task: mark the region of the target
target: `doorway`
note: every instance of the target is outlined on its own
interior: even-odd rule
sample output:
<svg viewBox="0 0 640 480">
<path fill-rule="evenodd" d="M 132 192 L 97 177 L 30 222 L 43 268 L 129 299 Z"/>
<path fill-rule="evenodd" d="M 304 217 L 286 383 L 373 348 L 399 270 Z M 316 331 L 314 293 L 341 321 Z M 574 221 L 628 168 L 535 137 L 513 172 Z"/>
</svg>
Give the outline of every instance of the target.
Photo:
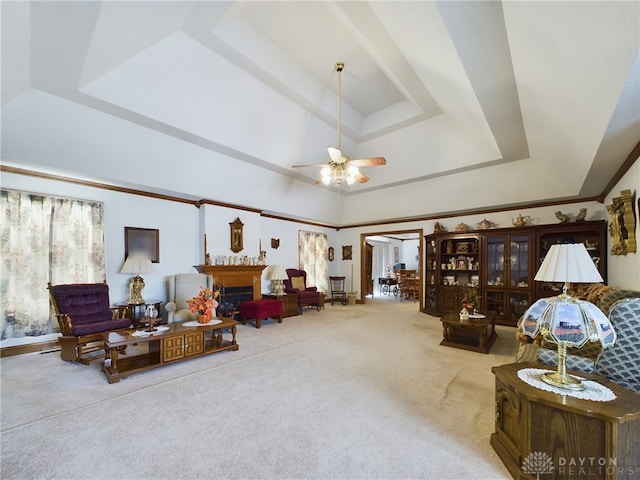
<svg viewBox="0 0 640 480">
<path fill-rule="evenodd" d="M 360 299 L 362 303 L 366 303 L 368 290 L 372 290 L 371 294 L 373 298 L 380 293 L 379 285 L 380 269 L 371 264 L 376 257 L 376 237 L 381 237 L 395 243 L 409 241 L 413 243 L 417 240 L 417 250 L 414 257 L 408 258 L 415 258 L 416 273 L 419 278 L 419 300 L 418 304 L 420 311 L 423 311 L 424 296 L 423 275 L 422 276 L 424 232 L 422 228 L 418 229 L 402 230 L 361 233 L 361 273 L 361 282 L 360 282 L 362 294 Z M 407 263 L 400 261 L 410 255 L 414 255 L 407 252 L 403 252 L 403 256 L 399 257 L 399 261 L 395 263 L 396 257 L 395 251 L 390 258 L 389 265 L 394 265 L 398 263 Z"/>
</svg>

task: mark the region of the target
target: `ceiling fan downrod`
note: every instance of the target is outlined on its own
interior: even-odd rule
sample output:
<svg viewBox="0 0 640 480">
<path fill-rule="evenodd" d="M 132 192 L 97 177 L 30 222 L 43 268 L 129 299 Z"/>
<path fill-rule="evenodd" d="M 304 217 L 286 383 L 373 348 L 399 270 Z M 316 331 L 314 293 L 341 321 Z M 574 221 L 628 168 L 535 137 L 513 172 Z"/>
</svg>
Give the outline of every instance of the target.
<svg viewBox="0 0 640 480">
<path fill-rule="evenodd" d="M 335 65 L 335 69 L 338 74 L 338 149 L 341 150 L 341 91 L 341 74 L 345 66 L 343 62 L 337 62 Z"/>
</svg>

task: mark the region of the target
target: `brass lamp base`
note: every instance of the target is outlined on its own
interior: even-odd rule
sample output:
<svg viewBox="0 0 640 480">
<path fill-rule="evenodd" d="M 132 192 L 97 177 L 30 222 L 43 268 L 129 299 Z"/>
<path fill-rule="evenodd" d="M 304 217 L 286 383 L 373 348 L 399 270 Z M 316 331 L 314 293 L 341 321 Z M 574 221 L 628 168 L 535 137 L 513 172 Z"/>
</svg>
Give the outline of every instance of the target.
<svg viewBox="0 0 640 480">
<path fill-rule="evenodd" d="M 279 297 L 283 296 L 284 290 L 284 285 L 282 280 L 274 280 L 273 289 L 273 294 Z"/>
<path fill-rule="evenodd" d="M 565 373 L 564 375 L 558 372 L 554 372 L 552 373 L 546 373 L 541 375 L 541 380 L 550 385 L 561 388 L 572 390 L 584 390 L 585 386 L 581 382 L 580 380 L 572 376 Z"/>
<path fill-rule="evenodd" d="M 144 304 L 145 302 L 142 296 L 142 292 L 145 285 L 143 279 L 138 275 L 137 275 L 131 279 L 130 284 L 130 297 L 129 304 L 133 304 L 137 305 Z"/>
<path fill-rule="evenodd" d="M 580 379 L 566 373 L 566 344 L 563 342 L 558 342 L 558 363 L 557 372 L 541 374 L 541 380 L 550 385 L 560 388 L 571 390 L 584 390 L 585 388 Z"/>
</svg>

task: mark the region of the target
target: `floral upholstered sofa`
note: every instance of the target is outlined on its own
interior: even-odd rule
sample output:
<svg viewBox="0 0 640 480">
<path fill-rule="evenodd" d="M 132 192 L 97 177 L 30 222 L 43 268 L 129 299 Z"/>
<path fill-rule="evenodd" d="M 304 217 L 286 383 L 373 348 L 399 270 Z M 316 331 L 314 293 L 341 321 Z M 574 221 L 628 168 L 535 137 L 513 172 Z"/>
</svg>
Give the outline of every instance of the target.
<svg viewBox="0 0 640 480">
<path fill-rule="evenodd" d="M 572 370 L 599 374 L 640 394 L 640 291 L 616 289 L 602 284 L 592 284 L 568 293 L 573 296 L 594 303 L 608 316 L 617 334 L 615 346 L 603 350 L 598 343 L 588 343 L 580 349 L 571 347 L 567 348 L 566 367 Z M 540 363 L 551 366 L 557 366 L 557 345 L 539 336 L 535 340 L 523 333 L 519 324 L 516 335 L 521 344 L 515 361 Z"/>
</svg>

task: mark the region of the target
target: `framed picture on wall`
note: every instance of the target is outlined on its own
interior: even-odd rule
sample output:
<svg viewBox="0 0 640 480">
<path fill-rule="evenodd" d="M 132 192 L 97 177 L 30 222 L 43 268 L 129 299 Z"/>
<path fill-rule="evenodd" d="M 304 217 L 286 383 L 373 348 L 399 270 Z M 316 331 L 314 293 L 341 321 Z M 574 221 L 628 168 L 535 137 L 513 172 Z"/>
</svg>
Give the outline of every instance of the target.
<svg viewBox="0 0 640 480">
<path fill-rule="evenodd" d="M 159 263 L 159 229 L 154 229 L 131 227 L 124 227 L 125 239 L 125 261 L 131 254 L 140 254 L 150 259 L 152 263 Z"/>
<path fill-rule="evenodd" d="M 233 222 L 229 223 L 230 227 L 230 248 L 232 252 L 237 253 L 243 250 L 243 227 L 244 225 L 238 216 Z"/>
</svg>

